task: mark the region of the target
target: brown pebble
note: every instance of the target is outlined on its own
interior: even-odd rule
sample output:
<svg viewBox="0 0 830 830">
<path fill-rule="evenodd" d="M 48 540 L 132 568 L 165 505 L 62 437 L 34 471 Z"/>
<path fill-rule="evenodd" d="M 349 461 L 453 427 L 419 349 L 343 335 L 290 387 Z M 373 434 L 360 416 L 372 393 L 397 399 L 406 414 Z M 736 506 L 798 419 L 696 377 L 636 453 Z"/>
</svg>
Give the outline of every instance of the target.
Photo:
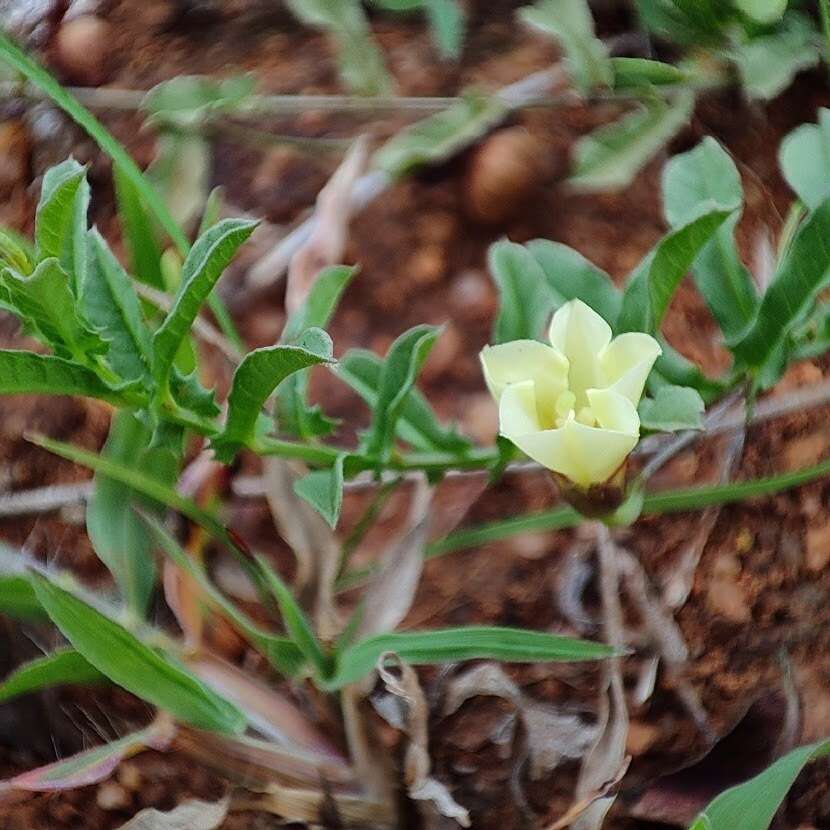
<svg viewBox="0 0 830 830">
<path fill-rule="evenodd" d="M 118 781 L 124 788 L 131 792 L 135 792 L 139 790 L 142 784 L 142 777 L 141 772 L 135 764 L 128 762 L 124 762 L 119 767 L 117 774 Z"/>
<path fill-rule="evenodd" d="M 533 199 L 540 184 L 548 177 L 549 165 L 545 147 L 521 126 L 500 129 L 484 140 L 471 156 L 464 184 L 464 200 L 467 213 L 475 220 L 487 224 L 503 223 L 512 218 Z"/>
<path fill-rule="evenodd" d="M 626 752 L 632 756 L 637 757 L 642 755 L 654 745 L 660 737 L 661 733 L 661 729 L 657 725 L 636 721 L 630 723 L 626 741 Z"/>
<path fill-rule="evenodd" d="M 0 193 L 7 194 L 11 189 L 27 180 L 27 172 L 29 153 L 29 145 L 28 134 L 23 123 L 17 120 L 0 123 Z"/>
<path fill-rule="evenodd" d="M 808 528 L 806 536 L 806 568 L 813 572 L 823 571 L 830 563 L 830 521 L 826 523 L 812 526 Z"/>
<path fill-rule="evenodd" d="M 799 469 L 816 463 L 822 456 L 830 443 L 830 430 L 822 428 L 787 443 L 784 453 L 785 463 L 787 470 Z"/>
<path fill-rule="evenodd" d="M 63 23 L 56 37 L 55 43 L 59 64 L 71 81 L 89 86 L 97 86 L 107 81 L 112 34 L 110 24 L 102 18 L 92 15 L 81 15 Z"/>
<path fill-rule="evenodd" d="M 732 622 L 739 623 L 749 622 L 752 615 L 745 593 L 739 582 L 741 567 L 737 558 L 731 554 L 720 554 L 715 562 L 711 579 L 708 587 L 707 602 L 711 610 Z"/>
<path fill-rule="evenodd" d="M 420 286 L 432 285 L 441 280 L 446 270 L 446 258 L 442 246 L 435 244 L 430 244 L 413 254 L 405 265 L 405 269 L 413 281 Z"/>
<path fill-rule="evenodd" d="M 109 811 L 116 811 L 123 810 L 130 806 L 131 802 L 131 796 L 124 787 L 117 783 L 109 781 L 104 783 L 99 786 L 96 794 L 96 803 L 102 810 Z"/>
</svg>

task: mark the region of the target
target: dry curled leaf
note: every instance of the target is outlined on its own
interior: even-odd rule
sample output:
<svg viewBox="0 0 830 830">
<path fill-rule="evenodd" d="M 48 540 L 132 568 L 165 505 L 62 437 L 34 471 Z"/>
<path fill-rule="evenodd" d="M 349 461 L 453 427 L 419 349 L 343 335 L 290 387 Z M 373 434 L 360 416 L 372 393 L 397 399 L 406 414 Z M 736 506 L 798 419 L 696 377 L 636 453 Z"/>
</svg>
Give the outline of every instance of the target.
<svg viewBox="0 0 830 830">
<path fill-rule="evenodd" d="M 186 801 L 170 811 L 163 812 L 154 808 L 148 808 L 141 811 L 125 824 L 119 830 L 217 830 L 226 819 L 231 799 L 226 798 L 213 802 L 197 800 Z"/>
</svg>

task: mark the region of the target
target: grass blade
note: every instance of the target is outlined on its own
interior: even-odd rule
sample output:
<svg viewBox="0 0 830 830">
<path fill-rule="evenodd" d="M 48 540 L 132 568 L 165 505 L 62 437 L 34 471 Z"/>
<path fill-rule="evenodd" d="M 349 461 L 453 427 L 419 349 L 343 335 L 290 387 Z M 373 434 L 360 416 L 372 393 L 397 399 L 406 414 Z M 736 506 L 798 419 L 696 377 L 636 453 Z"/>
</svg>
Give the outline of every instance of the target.
<svg viewBox="0 0 830 830">
<path fill-rule="evenodd" d="M 0 704 L 20 695 L 59 685 L 70 684 L 87 684 L 99 682 L 106 679 L 104 675 L 94 667 L 74 649 L 68 648 L 58 650 L 25 663 L 9 674 L 0 686 Z"/>
</svg>

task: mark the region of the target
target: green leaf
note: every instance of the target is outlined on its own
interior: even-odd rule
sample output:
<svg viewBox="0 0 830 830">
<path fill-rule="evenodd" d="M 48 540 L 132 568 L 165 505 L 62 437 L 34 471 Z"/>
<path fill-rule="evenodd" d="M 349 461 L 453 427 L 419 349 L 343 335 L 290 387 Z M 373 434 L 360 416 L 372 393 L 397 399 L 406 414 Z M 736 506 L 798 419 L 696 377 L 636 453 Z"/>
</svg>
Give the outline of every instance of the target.
<svg viewBox="0 0 830 830">
<path fill-rule="evenodd" d="M 198 564 L 183 550 L 175 539 L 152 517 L 143 514 L 144 520 L 155 536 L 164 552 L 172 561 L 197 584 L 205 599 L 218 610 L 243 637 L 264 654 L 275 669 L 288 676 L 296 676 L 304 664 L 304 658 L 295 643 L 285 637 L 273 634 L 260 628 L 246 615 L 224 596 L 209 578 L 203 567 Z"/>
<path fill-rule="evenodd" d="M 367 19 L 359 0 L 285 0 L 287 6 L 299 20 L 328 32 L 337 49 L 340 74 L 346 84 L 357 93 L 365 95 L 376 95 L 388 92 L 391 88 L 391 80 L 384 66 L 382 56 L 373 39 Z"/>
<path fill-rule="evenodd" d="M 422 10 L 426 12 L 434 40 L 443 58 L 458 58 L 464 33 L 465 21 L 464 12 L 458 0 L 371 0 L 372 5 L 392 11 L 404 12 Z"/>
<path fill-rule="evenodd" d="M 426 451 L 439 450 L 450 452 L 463 452 L 471 446 L 470 442 L 458 433 L 454 427 L 446 427 L 441 424 L 428 402 L 414 386 L 407 395 L 395 428 L 396 435 L 414 448 Z M 375 353 L 360 349 L 352 349 L 343 356 L 334 370 L 335 374 L 362 397 L 372 409 L 376 404 L 379 385 L 384 363 Z"/>
<path fill-rule="evenodd" d="M 156 580 L 156 568 L 151 543 L 144 524 L 134 510 L 137 503 L 148 509 L 159 509 L 158 503 L 152 504 L 122 483 L 98 473 L 95 478 L 95 488 L 87 507 L 86 516 L 87 531 L 95 552 L 111 571 L 128 606 L 138 620 L 144 617 Z M 177 460 L 173 454 L 160 449 L 149 450 L 151 430 L 128 410 L 121 410 L 114 416 L 106 444 L 102 451 L 104 457 L 121 462 L 163 482 L 173 483 L 177 472 Z"/>
<path fill-rule="evenodd" d="M 117 208 L 117 213 L 129 255 L 131 271 L 139 281 L 162 291 L 166 288 L 161 269 L 161 259 L 162 253 L 156 233 L 141 195 L 129 177 L 115 163 L 113 170 Z"/>
<path fill-rule="evenodd" d="M 589 192 L 624 188 L 632 181 L 641 168 L 687 124 L 693 112 L 694 97 L 692 93 L 677 94 L 669 104 L 661 98 L 650 97 L 642 102 L 641 108 L 624 116 L 617 121 L 601 127 L 578 141 L 574 150 L 575 160 L 569 183 L 576 190 Z"/>
<path fill-rule="evenodd" d="M 733 347 L 734 354 L 748 366 L 760 367 L 772 359 L 793 327 L 808 311 L 816 294 L 826 283 L 830 259 L 830 197 L 806 218 L 797 231 L 761 301 L 755 321 L 742 340 Z"/>
<path fill-rule="evenodd" d="M 665 384 L 691 387 L 697 390 L 705 402 L 709 404 L 721 397 L 728 386 L 724 381 L 710 378 L 703 374 L 698 366 L 687 359 L 673 348 L 662 338 L 657 336 L 662 348 L 662 353 L 658 358 L 648 380 L 648 387 L 653 392 Z"/>
<path fill-rule="evenodd" d="M 820 52 L 816 44 L 813 26 L 807 19 L 796 15 L 788 15 L 782 27 L 770 35 L 750 39 L 743 43 L 734 45 L 727 53 L 736 66 L 743 88 L 749 97 L 762 100 L 771 100 L 789 87 L 798 73 L 817 64 L 820 59 Z"/>
<path fill-rule="evenodd" d="M 541 267 L 548 285 L 553 293 L 557 307 L 572 299 L 580 299 L 593 309 L 614 328 L 622 303 L 622 295 L 606 273 L 573 249 L 563 244 L 543 239 L 536 239 L 527 243 L 526 248 Z"/>
<path fill-rule="evenodd" d="M 182 282 L 172 307 L 153 338 L 153 374 L 160 387 L 167 389 L 169 382 L 169 377 L 177 349 L 188 333 L 201 307 L 219 278 L 241 245 L 252 233 L 257 223 L 248 220 L 226 219 L 211 228 L 197 240 L 187 256 L 182 268 Z"/>
<path fill-rule="evenodd" d="M 236 370 L 228 400 L 228 415 L 223 432 L 213 440 L 212 445 L 219 460 L 229 461 L 239 448 L 255 439 L 258 418 L 266 401 L 280 383 L 293 373 L 312 366 L 331 362 L 331 340 L 321 330 L 317 330 L 325 337 L 317 352 L 297 346 L 280 345 L 256 349 L 248 354 Z"/>
<path fill-rule="evenodd" d="M 786 10 L 788 4 L 788 0 L 734 0 L 735 5 L 738 9 L 758 23 L 766 24 L 773 23 L 780 19 Z"/>
<path fill-rule="evenodd" d="M 20 695 L 60 685 L 71 684 L 87 684 L 99 682 L 105 677 L 74 649 L 60 649 L 24 664 L 13 671 L 0 685 L 0 704 Z"/>
<path fill-rule="evenodd" d="M 703 429 L 702 415 L 706 406 L 697 390 L 687 387 L 666 385 L 659 388 L 654 398 L 645 398 L 641 401 L 638 409 L 642 428 L 656 432 L 670 432 L 693 429 Z"/>
<path fill-rule="evenodd" d="M 733 209 L 710 205 L 706 212 L 669 232 L 645 258 L 629 277 L 624 293 L 618 324 L 619 332 L 634 331 L 657 332 L 677 288 L 701 250 L 727 218 L 733 213 Z"/>
<path fill-rule="evenodd" d="M 220 112 L 233 111 L 245 105 L 254 93 L 256 78 L 251 74 L 218 79 L 199 75 L 182 75 L 158 84 L 148 92 L 141 104 L 142 110 L 149 114 L 154 122 L 162 121 L 179 125 L 190 125 L 200 123 L 206 116 Z"/>
<path fill-rule="evenodd" d="M 336 527 L 339 518 L 342 505 L 344 477 L 343 467 L 345 456 L 341 454 L 330 468 L 313 471 L 295 482 L 294 487 L 296 494 L 305 500 L 315 508 L 332 528 Z"/>
<path fill-rule="evenodd" d="M 497 344 L 520 339 L 539 339 L 544 325 L 547 321 L 555 298 L 548 285 L 545 273 L 536 259 L 525 246 L 505 240 L 490 245 L 488 252 L 488 263 L 490 271 L 500 293 L 500 306 L 493 328 L 492 341 Z"/>
<path fill-rule="evenodd" d="M 310 328 L 326 328 L 339 303 L 341 296 L 358 272 L 356 267 L 338 265 L 323 269 L 316 278 L 301 306 L 288 318 L 281 336 L 281 343 L 296 345 L 296 341 Z"/>
<path fill-rule="evenodd" d="M 459 101 L 447 109 L 417 122 L 410 127 L 403 129 L 385 143 L 373 156 L 373 166 L 384 171 L 394 178 L 399 178 L 422 166 L 447 160 L 469 146 L 502 121 L 508 113 L 507 105 L 497 96 L 468 90 Z"/>
<path fill-rule="evenodd" d="M 117 406 L 124 406 L 138 402 L 130 390 L 116 391 L 107 386 L 89 369 L 64 359 L 20 350 L 0 350 L 0 394 L 41 394 L 74 395 L 95 398 L 107 401 Z"/>
<path fill-rule="evenodd" d="M 0 227 L 0 271 L 3 266 L 7 266 L 18 272 L 27 276 L 32 272 L 36 258 L 34 246 L 23 236 L 8 228 Z"/>
<path fill-rule="evenodd" d="M 103 338 L 108 341 L 107 361 L 120 376 L 127 380 L 149 380 L 152 348 L 150 332 L 144 321 L 139 301 L 130 279 L 96 229 L 89 232 L 89 265 L 87 277 L 82 290 L 80 302 L 87 320 L 97 328 Z"/>
<path fill-rule="evenodd" d="M 57 258 L 71 280 L 75 293 L 80 291 L 86 277 L 86 248 L 87 214 L 90 192 L 86 177 L 86 170 L 73 159 L 69 159 L 49 169 L 44 175 L 39 203 L 36 211 L 35 232 L 36 253 L 39 261 L 52 257 Z"/>
<path fill-rule="evenodd" d="M 75 297 L 70 286 L 69 278 L 56 257 L 50 257 L 42 260 L 30 276 L 21 276 L 6 268 L 0 274 L 0 293 L 10 306 L 16 309 L 16 313 L 49 345 L 62 357 L 70 357 L 81 363 L 85 363 L 89 354 L 105 352 L 107 347 L 99 335 L 78 315 Z"/>
<path fill-rule="evenodd" d="M 40 621 L 47 617 L 36 597 L 28 577 L 20 574 L 6 574 L 0 573 L 0 613 L 16 619 Z"/>
<path fill-rule="evenodd" d="M 786 136 L 780 145 L 779 154 L 779 161 L 782 172 L 787 182 L 804 204 L 811 210 L 816 209 L 830 194 L 830 109 L 820 108 L 818 114 L 818 123 L 801 125 Z"/>
<path fill-rule="evenodd" d="M 236 734 L 242 732 L 246 725 L 245 717 L 235 706 L 215 693 L 172 658 L 149 647 L 120 625 L 73 594 L 39 575 L 32 575 L 33 585 L 38 599 L 52 620 L 75 648 L 88 662 L 111 680 L 146 701 L 173 714 L 177 719 L 196 727 L 218 732 Z"/>
<path fill-rule="evenodd" d="M 586 93 L 595 87 L 608 87 L 613 83 L 614 75 L 605 44 L 595 35 L 594 22 L 587 0 L 538 0 L 534 5 L 521 8 L 518 13 L 524 22 L 554 37 L 559 43 L 564 51 L 569 72 L 577 88 Z"/>
<path fill-rule="evenodd" d="M 362 641 L 344 650 L 338 657 L 336 674 L 328 684 L 328 688 L 337 689 L 359 680 L 372 671 L 381 655 L 387 652 L 394 652 L 404 661 L 414 664 L 436 664 L 476 659 L 491 659 L 508 662 L 553 662 L 598 660 L 614 655 L 613 648 L 602 644 L 548 633 L 511 628 L 478 626 L 418 632 L 395 632 L 378 635 Z"/>
<path fill-rule="evenodd" d="M 713 800 L 691 825 L 690 830 L 732 830 L 736 828 L 743 830 L 767 830 L 786 795 L 803 769 L 809 762 L 830 755 L 830 740 L 824 740 L 791 751 L 755 777 L 722 793 Z"/>
<path fill-rule="evenodd" d="M 327 677 L 331 670 L 331 660 L 324 652 L 307 617 L 284 582 L 263 557 L 258 556 L 256 561 L 267 585 L 277 602 L 285 629 L 294 643 L 314 670 L 319 679 Z"/>
<path fill-rule="evenodd" d="M 702 249 L 694 262 L 693 273 L 697 286 L 728 341 L 734 340 L 747 329 L 757 312 L 758 298 L 749 272 L 740 260 L 734 237 L 735 227 L 739 219 L 743 198 L 740 176 L 734 162 L 715 139 L 706 136 L 695 148 L 670 160 L 663 170 L 663 195 L 666 218 L 672 227 L 679 227 L 711 208 L 713 203 L 736 211 L 716 231 L 713 238 Z"/>
<path fill-rule="evenodd" d="M 414 385 L 418 373 L 436 340 L 440 330 L 436 326 L 419 325 L 402 334 L 391 345 L 380 374 L 377 397 L 374 408 L 371 425 L 364 438 L 365 453 L 383 462 L 389 456 L 398 420 L 404 408 L 408 394 Z"/>
<path fill-rule="evenodd" d="M 723 38 L 724 27 L 736 16 L 732 4 L 719 0 L 636 0 L 637 9 L 644 25 L 655 34 L 669 42 L 690 45 L 711 45 L 719 43 Z"/>
<path fill-rule="evenodd" d="M 630 89 L 653 85 L 659 86 L 684 83 L 688 78 L 688 74 L 674 65 L 650 59 L 623 57 L 614 57 L 609 60 L 613 71 L 613 89 Z"/>
</svg>

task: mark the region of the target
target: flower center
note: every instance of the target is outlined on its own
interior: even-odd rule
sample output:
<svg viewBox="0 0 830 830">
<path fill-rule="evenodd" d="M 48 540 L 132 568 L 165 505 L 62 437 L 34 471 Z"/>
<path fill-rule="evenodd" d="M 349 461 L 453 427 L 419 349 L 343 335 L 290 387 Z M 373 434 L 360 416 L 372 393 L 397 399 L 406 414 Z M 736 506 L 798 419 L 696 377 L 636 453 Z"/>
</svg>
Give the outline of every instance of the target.
<svg viewBox="0 0 830 830">
<path fill-rule="evenodd" d="M 583 424 L 591 427 L 595 426 L 597 422 L 591 409 L 588 405 L 583 406 L 576 410 L 577 399 L 575 394 L 571 390 L 566 390 L 560 394 L 556 401 L 555 408 L 555 426 L 559 428 L 563 427 L 569 419 L 574 419 Z"/>
</svg>

